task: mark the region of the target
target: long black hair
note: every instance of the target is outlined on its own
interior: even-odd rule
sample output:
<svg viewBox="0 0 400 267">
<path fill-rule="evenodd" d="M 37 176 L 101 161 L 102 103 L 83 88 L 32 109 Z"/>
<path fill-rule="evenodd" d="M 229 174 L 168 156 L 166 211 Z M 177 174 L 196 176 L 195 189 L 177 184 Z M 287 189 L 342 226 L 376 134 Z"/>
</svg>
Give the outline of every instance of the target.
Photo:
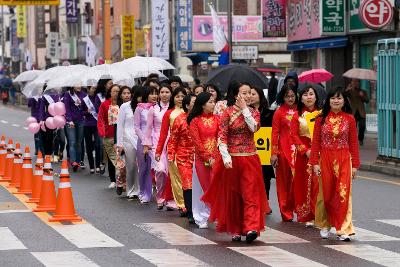
<svg viewBox="0 0 400 267">
<path fill-rule="evenodd" d="M 259 97 L 259 105 L 258 109 L 261 114 L 262 112 L 262 111 L 270 109 L 269 108 L 269 103 L 265 95 L 263 90 L 257 87 L 253 87 L 252 89 L 256 91 Z"/>
<path fill-rule="evenodd" d="M 121 106 L 123 104 L 122 95 L 123 91 L 127 89 L 128 90 L 129 90 L 132 95 L 132 91 L 130 87 L 126 86 L 122 86 L 121 85 L 120 90 L 118 94 L 118 98 L 117 100 L 118 106 Z"/>
<path fill-rule="evenodd" d="M 286 95 L 287 95 L 289 91 L 293 91 L 293 92 L 295 95 L 295 103 L 299 103 L 298 102 L 297 90 L 293 87 L 287 84 L 284 84 L 281 89 L 277 96 L 276 101 L 277 104 L 280 105 L 284 104 L 284 99 Z"/>
<path fill-rule="evenodd" d="M 222 94 L 219 88 L 214 84 L 207 84 L 206 86 L 206 90 L 207 92 L 209 88 L 211 88 L 216 91 L 217 95 L 217 99 L 215 99 L 216 102 L 222 100 Z"/>
<path fill-rule="evenodd" d="M 190 125 L 191 121 L 196 117 L 202 114 L 203 110 L 203 105 L 204 105 L 209 101 L 212 96 L 212 94 L 208 92 L 203 92 L 198 95 L 197 96 L 192 110 L 189 115 L 188 114 L 187 121 L 188 125 Z"/>
<path fill-rule="evenodd" d="M 107 91 L 106 86 L 107 82 L 111 80 L 112 79 L 100 79 L 97 84 L 96 90 L 96 94 L 100 93 L 103 96 L 101 97 L 106 97 Z"/>
<path fill-rule="evenodd" d="M 302 101 L 302 96 L 306 93 L 311 89 L 313 90 L 316 97 L 316 100 L 315 105 L 314 103 L 316 109 L 320 109 L 319 100 L 319 96 L 316 89 L 310 84 L 310 85 L 305 87 L 300 90 L 298 96 L 299 100 L 297 104 L 298 115 L 301 116 L 303 108 L 305 107 L 304 103 Z"/>
<path fill-rule="evenodd" d="M 130 105 L 131 105 L 132 111 L 134 113 L 139 102 L 136 100 L 140 97 L 142 97 L 142 103 L 143 101 L 144 87 L 139 85 L 135 85 L 133 91 L 133 97 L 132 97 Z"/>
<path fill-rule="evenodd" d="M 171 86 L 169 84 L 165 83 L 164 83 L 162 84 L 161 84 L 159 92 L 160 93 L 162 88 L 167 88 L 170 92 L 172 96 L 173 91 Z M 160 97 L 158 102 L 159 103 L 157 103 L 160 109 L 161 112 L 162 109 L 161 104 L 161 100 Z"/>
<path fill-rule="evenodd" d="M 336 88 L 329 90 L 325 100 L 325 102 L 322 109 L 322 115 L 321 113 L 322 120 L 322 124 L 324 124 L 326 118 L 331 110 L 330 102 L 330 98 L 342 95 L 342 96 L 344 100 L 344 105 L 342 109 L 343 112 L 350 114 L 352 114 L 352 111 L 351 106 L 349 100 L 346 96 L 346 95 L 345 91 L 343 87 L 336 87 Z"/>
<path fill-rule="evenodd" d="M 187 106 L 190 105 L 191 100 L 194 96 L 196 99 L 196 95 L 192 93 L 191 94 L 187 94 L 183 99 L 182 103 L 182 107 L 185 113 L 189 112 L 188 111 L 188 110 Z"/>
<path fill-rule="evenodd" d="M 182 92 L 186 97 L 187 93 L 185 89 L 186 88 L 184 88 L 180 86 L 178 87 L 174 90 L 173 90 L 170 100 L 168 109 L 171 109 L 175 107 L 174 99 L 177 94 L 178 96 L 178 93 Z"/>
<path fill-rule="evenodd" d="M 121 91 L 121 87 L 120 86 L 116 84 L 112 84 L 108 90 L 107 89 L 105 98 L 108 99 L 111 97 L 111 91 L 113 87 L 118 87 Z"/>
<path fill-rule="evenodd" d="M 239 94 L 239 90 L 241 86 L 246 85 L 252 88 L 252 87 L 249 83 L 245 82 L 231 81 L 228 87 L 227 99 L 226 97 L 227 102 L 227 106 L 231 106 L 235 105 L 236 99 L 235 97 Z"/>
</svg>

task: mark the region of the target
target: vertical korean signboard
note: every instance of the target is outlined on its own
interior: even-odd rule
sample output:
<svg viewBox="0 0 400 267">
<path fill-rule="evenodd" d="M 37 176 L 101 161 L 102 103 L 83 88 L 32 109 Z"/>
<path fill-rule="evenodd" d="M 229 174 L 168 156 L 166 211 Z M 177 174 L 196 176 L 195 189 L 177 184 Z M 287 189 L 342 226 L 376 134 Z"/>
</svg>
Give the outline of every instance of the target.
<svg viewBox="0 0 400 267">
<path fill-rule="evenodd" d="M 262 8 L 263 32 L 263 37 L 286 37 L 286 0 L 261 0 Z"/>
<path fill-rule="evenodd" d="M 152 3 L 152 56 L 161 58 L 165 59 L 169 59 L 169 32 L 168 5 L 168 0 L 153 0 Z"/>
<path fill-rule="evenodd" d="M 350 0 L 352 1 L 348 1 L 349 9 L 349 33 L 365 32 L 372 31 L 366 27 L 361 21 L 359 15 L 359 8 L 362 0 Z"/>
<path fill-rule="evenodd" d="M 122 15 L 121 18 L 121 25 L 122 29 L 121 38 L 122 38 L 121 43 L 121 48 L 122 58 L 127 58 L 134 57 L 136 54 L 135 32 L 135 23 L 134 16 L 126 15 Z"/>
<path fill-rule="evenodd" d="M 19 44 L 19 40 L 17 34 L 17 21 L 14 19 L 12 19 L 10 25 L 10 33 L 11 51 L 12 61 L 16 62 L 17 61 L 19 60 L 20 56 Z"/>
<path fill-rule="evenodd" d="M 345 24 L 345 4 L 344 0 L 322 0 L 321 3 L 322 3 L 321 12 L 322 12 L 321 19 L 321 35 L 343 35 L 346 33 Z"/>
<path fill-rule="evenodd" d="M 47 50 L 47 55 L 46 53 L 47 58 L 54 59 L 59 59 L 59 36 L 58 32 L 49 32 L 47 38 L 47 42 L 46 46 Z"/>
<path fill-rule="evenodd" d="M 27 33 L 27 29 L 26 12 L 26 6 L 17 6 L 17 34 L 18 38 L 25 38 Z"/>
<path fill-rule="evenodd" d="M 78 0 L 66 0 L 66 19 L 67 23 L 77 23 L 78 21 Z"/>
<path fill-rule="evenodd" d="M 288 42 L 312 39 L 321 37 L 320 24 L 320 0 L 287 0 L 287 26 Z"/>
<path fill-rule="evenodd" d="M 177 35 L 177 50 L 184 51 L 192 51 L 192 0 L 177 0 L 176 5 L 177 21 L 176 19 Z"/>
<path fill-rule="evenodd" d="M 45 48 L 46 46 L 46 42 L 45 23 L 45 13 L 44 6 L 39 6 L 35 7 L 35 15 L 36 35 L 35 33 L 36 40 L 36 44 L 37 48 Z"/>
</svg>

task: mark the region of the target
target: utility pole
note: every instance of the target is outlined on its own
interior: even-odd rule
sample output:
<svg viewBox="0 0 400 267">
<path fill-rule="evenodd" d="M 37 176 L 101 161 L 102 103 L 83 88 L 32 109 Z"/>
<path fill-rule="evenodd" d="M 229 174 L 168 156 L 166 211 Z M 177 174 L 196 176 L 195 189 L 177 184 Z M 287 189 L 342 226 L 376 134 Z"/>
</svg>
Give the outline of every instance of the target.
<svg viewBox="0 0 400 267">
<path fill-rule="evenodd" d="M 103 16 L 102 20 L 103 30 L 103 48 L 104 58 L 106 62 L 107 63 L 111 63 L 111 35 L 110 14 L 110 0 L 102 0 Z"/>
<path fill-rule="evenodd" d="M 229 63 L 232 63 L 232 0 L 227 0 L 228 2 L 228 36 L 229 54 Z"/>
<path fill-rule="evenodd" d="M 1 69 L 3 68 L 4 64 L 4 63 L 5 41 L 4 23 L 4 5 L 2 5 L 1 8 L 1 46 L 2 44 L 1 53 L 2 51 L 1 60 Z"/>
</svg>

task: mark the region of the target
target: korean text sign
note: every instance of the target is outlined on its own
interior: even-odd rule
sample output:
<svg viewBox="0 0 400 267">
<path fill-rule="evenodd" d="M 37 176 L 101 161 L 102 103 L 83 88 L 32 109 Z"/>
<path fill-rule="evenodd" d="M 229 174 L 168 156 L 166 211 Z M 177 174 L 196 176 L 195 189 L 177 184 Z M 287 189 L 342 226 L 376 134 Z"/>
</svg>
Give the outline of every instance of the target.
<svg viewBox="0 0 400 267">
<path fill-rule="evenodd" d="M 263 37 L 286 37 L 286 0 L 262 0 L 262 9 L 263 31 Z"/>
<path fill-rule="evenodd" d="M 176 22 L 177 34 L 177 50 L 184 51 L 188 51 L 192 50 L 192 0 L 176 0 L 176 8 L 177 18 Z"/>
<path fill-rule="evenodd" d="M 170 33 L 168 12 L 169 8 L 168 4 L 168 0 L 153 0 L 152 3 L 152 56 L 161 58 L 165 59 L 169 59 L 169 31 Z"/>
</svg>

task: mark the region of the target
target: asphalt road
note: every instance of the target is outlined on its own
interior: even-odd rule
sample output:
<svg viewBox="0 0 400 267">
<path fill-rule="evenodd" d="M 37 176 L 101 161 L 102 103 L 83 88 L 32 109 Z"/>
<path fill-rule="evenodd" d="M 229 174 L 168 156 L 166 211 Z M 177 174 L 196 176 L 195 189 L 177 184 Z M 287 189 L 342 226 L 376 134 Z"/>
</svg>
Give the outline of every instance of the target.
<svg viewBox="0 0 400 267">
<path fill-rule="evenodd" d="M 357 228 L 356 240 L 350 243 L 339 242 L 333 237 L 328 240 L 322 240 L 319 236 L 319 231 L 315 229 L 306 229 L 301 223 L 281 223 L 276 197 L 275 182 L 272 187 L 270 204 L 274 213 L 266 218 L 268 228 L 261 239 L 250 245 L 244 243 L 231 243 L 229 235 L 217 234 L 212 226 L 208 229 L 200 229 L 191 225 L 175 211 L 157 211 L 154 201 L 148 205 L 144 205 L 135 200 L 129 202 L 124 196 L 117 196 L 114 190 L 107 189 L 109 181 L 106 176 L 90 175 L 88 169 L 72 174 L 71 180 L 77 213 L 86 221 L 82 224 L 58 225 L 47 223 L 46 214 L 37 215 L 28 210 L 9 210 L 8 205 L 16 205 L 17 209 L 28 209 L 4 187 L 0 185 L 0 266 L 61 266 L 106 266 L 266 266 L 312 266 L 375 266 L 379 264 L 387 266 L 400 266 L 400 179 L 374 173 L 360 172 L 353 184 L 353 215 L 354 223 Z M 21 110 L 0 106 L 0 133 L 33 148 L 33 137 L 25 128 L 24 121 L 29 114 Z M 57 170 L 61 167 L 57 164 L 53 167 Z"/>
</svg>

